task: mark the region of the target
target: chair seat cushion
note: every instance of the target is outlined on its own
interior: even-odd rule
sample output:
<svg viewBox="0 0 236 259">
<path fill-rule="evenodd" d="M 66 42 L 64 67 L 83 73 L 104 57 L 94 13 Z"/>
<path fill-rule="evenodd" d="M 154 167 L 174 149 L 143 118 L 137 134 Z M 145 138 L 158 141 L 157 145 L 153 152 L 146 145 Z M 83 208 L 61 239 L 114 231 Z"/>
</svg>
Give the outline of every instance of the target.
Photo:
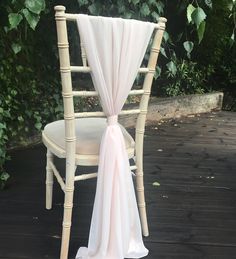
<svg viewBox="0 0 236 259">
<path fill-rule="evenodd" d="M 75 120 L 76 130 L 76 154 L 81 155 L 98 155 L 99 153 L 100 144 L 103 133 L 106 127 L 107 123 L 105 118 L 82 118 Z M 59 120 L 54 122 L 47 124 L 44 129 L 43 133 L 47 138 L 61 149 L 65 150 L 65 125 L 64 120 Z M 122 125 L 120 125 L 125 141 L 126 149 L 130 148 L 134 148 L 135 142 L 131 136 Z"/>
</svg>

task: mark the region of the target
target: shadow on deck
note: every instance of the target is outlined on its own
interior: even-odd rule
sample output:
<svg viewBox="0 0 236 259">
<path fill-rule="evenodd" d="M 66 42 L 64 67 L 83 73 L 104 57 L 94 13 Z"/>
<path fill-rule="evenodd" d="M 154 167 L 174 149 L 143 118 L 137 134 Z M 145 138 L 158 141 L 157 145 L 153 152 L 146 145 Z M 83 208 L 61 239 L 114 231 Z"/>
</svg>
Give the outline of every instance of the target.
<svg viewBox="0 0 236 259">
<path fill-rule="evenodd" d="M 224 258 L 231 259 L 236 258 L 236 113 L 220 112 L 168 121 L 151 126 L 146 129 L 144 155 L 145 179 L 145 186 L 150 232 L 150 237 L 143 239 L 150 252 L 146 259 L 170 259 L 174 258 L 185 259 L 220 259 Z M 8 189 L 0 193 L 0 258 L 23 259 L 59 259 L 61 227 L 63 206 L 63 195 L 55 183 L 54 202 L 54 208 L 50 211 L 44 210 L 45 190 L 44 185 L 45 149 L 41 145 L 35 148 L 18 151 L 12 154 L 12 159 L 7 166 L 12 178 Z M 74 258 L 78 247 L 87 245 L 88 234 L 96 183 L 94 179 L 77 183 L 74 204 L 72 234 L 70 249 L 70 258 Z M 63 168 L 63 163 L 58 161 L 59 168 Z M 154 186 L 152 182 L 158 182 L 161 186 Z"/>
</svg>

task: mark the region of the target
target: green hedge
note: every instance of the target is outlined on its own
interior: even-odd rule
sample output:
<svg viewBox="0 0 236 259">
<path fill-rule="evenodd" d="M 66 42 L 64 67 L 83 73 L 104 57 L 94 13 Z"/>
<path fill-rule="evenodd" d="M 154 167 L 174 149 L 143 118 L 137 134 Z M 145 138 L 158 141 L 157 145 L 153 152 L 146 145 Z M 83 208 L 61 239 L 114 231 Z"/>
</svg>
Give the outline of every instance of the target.
<svg viewBox="0 0 236 259">
<path fill-rule="evenodd" d="M 53 6 L 59 4 L 65 5 L 68 12 L 78 12 L 96 15 L 119 16 L 126 18 L 133 18 L 151 21 L 156 21 L 159 16 L 164 16 L 168 18 L 167 30 L 164 35 L 159 64 L 155 75 L 157 79 L 153 88 L 153 94 L 164 95 L 175 95 L 210 91 L 209 83 L 216 88 L 230 89 L 235 79 L 235 61 L 225 57 L 226 53 L 230 56 L 235 55 L 235 49 L 233 52 L 235 20 L 235 2 L 231 0 L 168 1 L 164 0 L 108 0 L 104 1 L 90 0 L 53 1 L 37 0 L 2 0 L 0 4 L 0 61 L 0 189 L 4 184 L 9 176 L 4 169 L 4 163 L 8 158 L 7 149 L 12 142 L 22 141 L 40 131 L 47 122 L 62 117 L 62 104 L 60 80 L 58 70 L 58 57 L 56 43 L 56 36 Z M 217 84 L 213 79 L 217 77 Z"/>
</svg>

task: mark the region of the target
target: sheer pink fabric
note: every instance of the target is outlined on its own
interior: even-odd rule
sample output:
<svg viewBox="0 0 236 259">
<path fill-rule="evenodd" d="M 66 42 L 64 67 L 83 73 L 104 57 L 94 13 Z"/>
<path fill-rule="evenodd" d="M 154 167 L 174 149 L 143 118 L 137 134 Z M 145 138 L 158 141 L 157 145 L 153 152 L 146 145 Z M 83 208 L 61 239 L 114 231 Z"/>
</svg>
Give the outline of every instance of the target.
<svg viewBox="0 0 236 259">
<path fill-rule="evenodd" d="M 129 162 L 122 133 L 119 124 L 117 124 L 117 117 L 123 106 L 134 81 L 144 56 L 149 41 L 154 28 L 154 24 L 140 21 L 117 18 L 96 17 L 85 15 L 80 15 L 77 21 L 80 34 L 86 50 L 89 65 L 92 71 L 92 78 L 96 89 L 99 93 L 103 109 L 108 118 L 108 124 L 101 141 L 97 185 L 89 238 L 88 248 L 83 247 L 79 249 L 76 258 L 79 259 L 109 259 L 140 258 L 147 255 L 148 251 L 144 246 L 142 239 L 141 227 L 132 179 L 129 166 Z"/>
</svg>

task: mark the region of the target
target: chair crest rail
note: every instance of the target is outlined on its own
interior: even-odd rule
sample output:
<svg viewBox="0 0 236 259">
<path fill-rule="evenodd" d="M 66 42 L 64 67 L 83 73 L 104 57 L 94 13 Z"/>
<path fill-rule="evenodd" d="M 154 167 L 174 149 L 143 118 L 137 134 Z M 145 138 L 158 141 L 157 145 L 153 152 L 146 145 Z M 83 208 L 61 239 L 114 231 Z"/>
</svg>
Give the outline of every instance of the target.
<svg viewBox="0 0 236 259">
<path fill-rule="evenodd" d="M 78 19 L 79 15 L 79 14 L 65 13 L 65 16 L 66 20 L 70 21 L 74 21 Z M 155 29 L 160 29 L 161 28 L 159 24 L 156 24 L 155 27 Z"/>
</svg>

